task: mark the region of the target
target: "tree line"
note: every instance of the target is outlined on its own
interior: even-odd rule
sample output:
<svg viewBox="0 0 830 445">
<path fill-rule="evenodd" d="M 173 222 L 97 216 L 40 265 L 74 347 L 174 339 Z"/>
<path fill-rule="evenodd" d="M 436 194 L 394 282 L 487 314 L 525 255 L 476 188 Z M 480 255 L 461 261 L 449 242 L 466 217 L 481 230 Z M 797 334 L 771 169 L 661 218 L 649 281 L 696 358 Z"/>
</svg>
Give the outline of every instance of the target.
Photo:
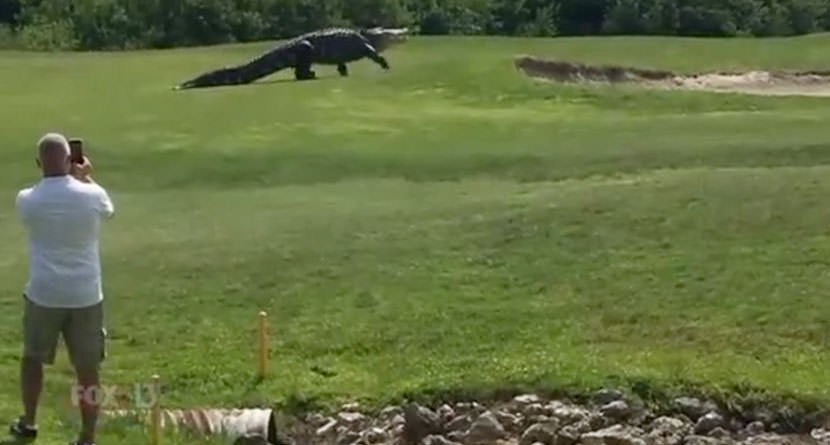
<svg viewBox="0 0 830 445">
<path fill-rule="evenodd" d="M 0 45 L 37 49 L 73 49 L 84 50 L 157 48 L 280 39 L 327 26 L 407 26 L 416 33 L 427 35 L 476 34 L 522 36 L 621 35 L 666 35 L 723 37 L 734 36 L 787 36 L 830 30 L 830 0 L 0 0 Z"/>
</svg>

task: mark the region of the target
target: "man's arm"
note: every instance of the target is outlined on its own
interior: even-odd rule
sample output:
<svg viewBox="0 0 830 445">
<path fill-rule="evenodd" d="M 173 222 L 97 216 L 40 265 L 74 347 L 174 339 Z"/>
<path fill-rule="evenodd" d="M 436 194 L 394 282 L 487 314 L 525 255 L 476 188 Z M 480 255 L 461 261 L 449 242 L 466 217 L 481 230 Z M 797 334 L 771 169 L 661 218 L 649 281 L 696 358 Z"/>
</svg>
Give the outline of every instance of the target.
<svg viewBox="0 0 830 445">
<path fill-rule="evenodd" d="M 114 215 L 115 212 L 114 205 L 106 190 L 99 186 L 93 182 L 92 184 L 96 185 L 100 190 L 100 205 L 99 209 L 101 216 L 105 219 L 111 219 Z"/>
<path fill-rule="evenodd" d="M 19 191 L 16 198 L 15 205 L 19 216 L 22 218 L 25 216 L 24 210 L 24 200 L 29 193 L 29 189 L 25 189 Z"/>
<path fill-rule="evenodd" d="M 111 199 L 105 189 L 95 182 L 91 176 L 92 165 L 88 158 L 84 157 L 84 164 L 73 164 L 71 174 L 79 181 L 93 186 L 98 191 L 98 209 L 101 216 L 105 219 L 109 219 L 113 217 L 114 213 L 114 206 Z"/>
</svg>

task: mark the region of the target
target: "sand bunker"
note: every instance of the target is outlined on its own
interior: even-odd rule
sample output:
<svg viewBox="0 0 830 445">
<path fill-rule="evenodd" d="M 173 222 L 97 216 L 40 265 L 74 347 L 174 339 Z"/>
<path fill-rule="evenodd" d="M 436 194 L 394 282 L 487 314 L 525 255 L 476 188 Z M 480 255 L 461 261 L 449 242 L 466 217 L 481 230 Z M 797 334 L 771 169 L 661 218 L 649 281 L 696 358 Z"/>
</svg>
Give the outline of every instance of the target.
<svg viewBox="0 0 830 445">
<path fill-rule="evenodd" d="M 604 83 L 608 84 L 627 83 L 662 89 L 679 89 L 745 93 L 750 94 L 775 95 L 830 96 L 830 71 L 785 72 L 755 71 L 736 73 L 722 73 L 679 74 L 668 71 L 654 70 L 605 65 L 593 66 L 564 61 L 542 59 L 529 56 L 518 56 L 514 63 L 517 69 L 534 78 L 570 83 Z"/>
</svg>

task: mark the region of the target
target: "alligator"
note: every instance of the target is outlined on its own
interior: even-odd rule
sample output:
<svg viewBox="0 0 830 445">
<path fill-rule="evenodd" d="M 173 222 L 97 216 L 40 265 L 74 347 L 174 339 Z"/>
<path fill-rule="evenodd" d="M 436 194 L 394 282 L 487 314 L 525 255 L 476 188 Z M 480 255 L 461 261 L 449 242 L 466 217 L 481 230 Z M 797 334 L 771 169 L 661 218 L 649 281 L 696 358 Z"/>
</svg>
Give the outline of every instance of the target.
<svg viewBox="0 0 830 445">
<path fill-rule="evenodd" d="M 366 58 L 372 60 L 385 70 L 390 70 L 389 62 L 380 54 L 391 46 L 406 41 L 408 29 L 394 29 L 377 27 L 363 30 L 357 30 L 346 28 L 329 28 L 311 32 L 298 36 L 283 43 L 244 64 L 225 67 L 204 73 L 173 88 L 185 89 L 247 84 L 287 68 L 294 68 L 294 78 L 298 81 L 316 79 L 316 74 L 311 68 L 313 64 L 336 65 L 340 76 L 349 76 L 347 64 Z"/>
</svg>

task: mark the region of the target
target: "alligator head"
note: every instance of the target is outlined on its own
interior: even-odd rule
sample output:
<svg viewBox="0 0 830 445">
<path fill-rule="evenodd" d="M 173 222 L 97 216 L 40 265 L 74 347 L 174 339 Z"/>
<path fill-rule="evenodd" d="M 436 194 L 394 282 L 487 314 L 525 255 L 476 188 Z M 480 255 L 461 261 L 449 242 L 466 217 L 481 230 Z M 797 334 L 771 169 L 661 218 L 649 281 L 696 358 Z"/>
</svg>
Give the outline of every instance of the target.
<svg viewBox="0 0 830 445">
<path fill-rule="evenodd" d="M 409 31 L 408 28 L 388 28 L 376 27 L 361 31 L 361 33 L 372 45 L 378 52 L 382 52 L 386 50 L 391 46 L 403 43 L 407 40 Z"/>
</svg>

